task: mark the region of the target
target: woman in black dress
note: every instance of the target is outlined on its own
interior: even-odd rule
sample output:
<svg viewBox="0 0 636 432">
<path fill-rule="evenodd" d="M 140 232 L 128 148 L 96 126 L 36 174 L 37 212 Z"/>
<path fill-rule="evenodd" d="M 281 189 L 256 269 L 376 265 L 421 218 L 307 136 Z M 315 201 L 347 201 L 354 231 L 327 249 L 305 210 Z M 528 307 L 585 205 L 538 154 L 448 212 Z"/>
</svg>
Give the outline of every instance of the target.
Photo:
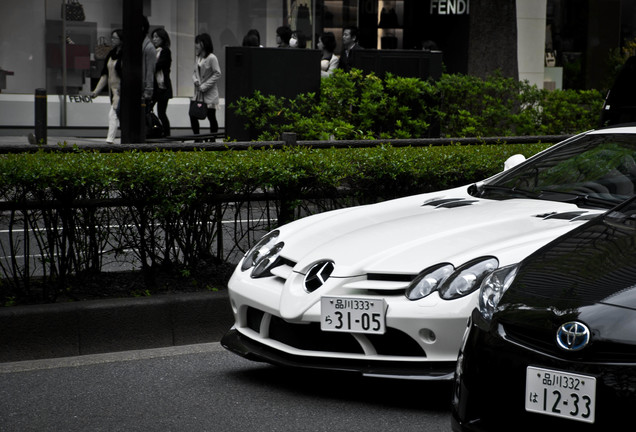
<svg viewBox="0 0 636 432">
<path fill-rule="evenodd" d="M 170 123 L 166 113 L 169 100 L 173 97 L 173 92 L 170 74 L 172 61 L 170 48 L 170 39 L 167 32 L 162 28 L 158 28 L 152 32 L 151 39 L 157 51 L 157 59 L 155 69 L 155 79 L 153 97 L 153 102 L 157 107 L 157 115 L 163 126 L 163 132 L 165 136 L 170 136 Z"/>
</svg>

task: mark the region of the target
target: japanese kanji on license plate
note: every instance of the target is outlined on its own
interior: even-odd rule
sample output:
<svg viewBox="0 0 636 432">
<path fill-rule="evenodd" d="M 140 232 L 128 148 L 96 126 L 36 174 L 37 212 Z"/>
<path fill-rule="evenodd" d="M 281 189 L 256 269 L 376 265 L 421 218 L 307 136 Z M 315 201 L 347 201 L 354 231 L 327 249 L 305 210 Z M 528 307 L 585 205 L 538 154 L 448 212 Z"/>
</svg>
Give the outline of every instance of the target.
<svg viewBox="0 0 636 432">
<path fill-rule="evenodd" d="M 361 333 L 384 334 L 386 330 L 386 311 L 387 307 L 384 299 L 380 298 L 328 297 L 322 297 L 321 302 L 321 329 L 325 331 L 335 331 L 357 333 Z"/>
<path fill-rule="evenodd" d="M 594 423 L 595 418 L 596 378 L 594 377 L 529 366 L 526 375 L 526 384 L 525 407 L 526 411 L 565 418 L 590 423 Z"/>
</svg>

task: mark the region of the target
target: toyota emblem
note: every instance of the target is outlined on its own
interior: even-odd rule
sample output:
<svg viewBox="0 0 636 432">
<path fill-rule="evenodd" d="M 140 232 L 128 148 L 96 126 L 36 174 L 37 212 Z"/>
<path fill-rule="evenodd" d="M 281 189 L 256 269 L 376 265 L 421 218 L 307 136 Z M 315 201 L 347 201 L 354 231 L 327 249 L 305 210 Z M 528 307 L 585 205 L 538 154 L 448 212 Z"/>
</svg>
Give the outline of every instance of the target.
<svg viewBox="0 0 636 432">
<path fill-rule="evenodd" d="M 578 351 L 586 347 L 590 340 L 591 334 L 589 329 L 586 325 L 579 322 L 568 322 L 561 325 L 557 331 L 556 340 L 559 347 L 568 351 Z"/>
</svg>

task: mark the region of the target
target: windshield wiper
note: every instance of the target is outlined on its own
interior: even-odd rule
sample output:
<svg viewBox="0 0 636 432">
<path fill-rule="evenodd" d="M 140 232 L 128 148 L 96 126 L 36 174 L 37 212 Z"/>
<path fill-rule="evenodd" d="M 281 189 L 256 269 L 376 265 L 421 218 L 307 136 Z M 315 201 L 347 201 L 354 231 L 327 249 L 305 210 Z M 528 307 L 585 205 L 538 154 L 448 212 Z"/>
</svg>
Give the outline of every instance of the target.
<svg viewBox="0 0 636 432">
<path fill-rule="evenodd" d="M 508 195 L 512 197 L 519 196 L 535 199 L 548 200 L 587 206 L 606 208 L 611 208 L 624 201 L 618 198 L 602 198 L 573 192 L 552 190 L 547 189 L 539 190 L 529 190 L 512 187 L 477 183 L 471 186 L 470 194 L 474 196 L 484 197 L 490 192 L 497 192 L 502 195 Z"/>
<path fill-rule="evenodd" d="M 514 187 L 501 186 L 497 185 L 483 184 L 474 184 L 472 187 L 475 193 L 470 195 L 477 195 L 482 196 L 489 191 L 499 192 L 503 194 L 508 194 L 516 196 L 521 196 L 536 199 L 540 198 L 540 193 L 536 191 L 527 190 Z"/>
<path fill-rule="evenodd" d="M 566 203 L 570 203 L 578 205 L 587 205 L 595 207 L 607 208 L 611 208 L 622 202 L 622 200 L 618 198 L 604 198 L 592 196 L 588 194 L 582 194 L 574 192 L 553 190 L 541 190 L 539 197 L 541 199 L 553 200 Z"/>
</svg>

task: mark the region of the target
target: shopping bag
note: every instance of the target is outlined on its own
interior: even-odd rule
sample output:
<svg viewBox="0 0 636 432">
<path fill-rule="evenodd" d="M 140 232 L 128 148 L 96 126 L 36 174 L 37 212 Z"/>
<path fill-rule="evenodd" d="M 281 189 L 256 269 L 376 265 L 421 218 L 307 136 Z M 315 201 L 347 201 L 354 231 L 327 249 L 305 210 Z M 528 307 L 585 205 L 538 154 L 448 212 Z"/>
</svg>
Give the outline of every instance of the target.
<svg viewBox="0 0 636 432">
<path fill-rule="evenodd" d="M 207 115 L 207 105 L 204 101 L 190 100 L 189 115 L 197 119 L 205 119 Z"/>
</svg>

